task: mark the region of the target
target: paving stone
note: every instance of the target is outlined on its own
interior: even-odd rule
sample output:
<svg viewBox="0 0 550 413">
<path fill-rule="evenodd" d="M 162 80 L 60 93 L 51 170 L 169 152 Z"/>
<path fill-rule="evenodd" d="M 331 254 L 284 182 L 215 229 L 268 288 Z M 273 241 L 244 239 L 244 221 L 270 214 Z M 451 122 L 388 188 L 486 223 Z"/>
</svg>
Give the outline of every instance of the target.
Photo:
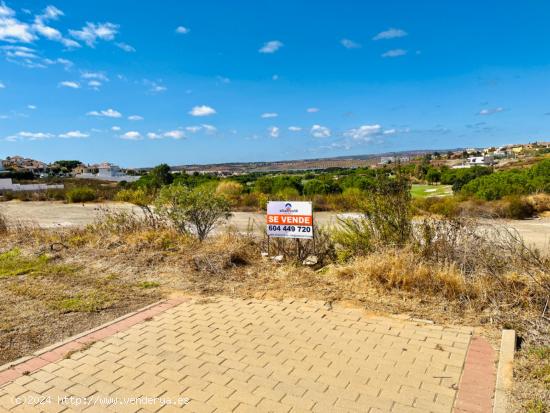
<svg viewBox="0 0 550 413">
<path fill-rule="evenodd" d="M 242 300 L 221 297 L 202 305 L 194 299 L 163 311 L 164 307 L 148 310 L 154 320 L 142 322 L 144 315 L 124 321 L 125 330 L 99 340 L 87 349 L 81 349 L 73 359 L 62 359 L 49 364 L 0 388 L 0 412 L 7 407 L 10 412 L 24 411 L 21 406 L 6 405 L 15 395 L 58 393 L 85 397 L 94 394 L 106 396 L 133 397 L 146 396 L 187 397 L 192 401 L 182 409 L 189 412 L 263 412 L 342 411 L 412 413 L 424 411 L 451 413 L 457 392 L 452 384 L 459 382 L 472 334 L 472 329 L 426 325 L 393 318 L 368 316 L 359 310 L 335 306 L 327 313 L 322 302 L 289 299 L 284 301 Z M 83 411 L 152 412 L 182 411 L 178 406 L 119 406 L 109 405 Z M 469 356 L 475 361 L 484 359 L 486 352 L 480 351 Z M 58 411 L 71 411 L 67 406 L 60 406 Z M 485 370 L 478 368 L 480 374 L 487 374 Z"/>
</svg>

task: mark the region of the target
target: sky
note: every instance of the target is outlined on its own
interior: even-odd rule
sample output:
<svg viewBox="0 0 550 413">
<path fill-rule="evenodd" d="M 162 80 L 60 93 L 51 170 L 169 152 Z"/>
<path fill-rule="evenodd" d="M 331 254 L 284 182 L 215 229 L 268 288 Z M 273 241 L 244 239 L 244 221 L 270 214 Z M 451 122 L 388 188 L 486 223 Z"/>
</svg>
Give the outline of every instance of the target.
<svg viewBox="0 0 550 413">
<path fill-rule="evenodd" d="M 417 149 L 438 149 L 487 146 L 550 139 L 550 3 L 542 0 L 459 1 L 357 1 L 253 0 L 217 1 L 159 0 L 155 2 L 120 0 L 69 1 L 0 0 L 0 157 L 20 155 L 50 162 L 61 159 L 76 159 L 89 163 L 108 161 L 127 167 L 145 167 L 162 163 L 177 164 L 268 161 L 354 155 Z"/>
</svg>

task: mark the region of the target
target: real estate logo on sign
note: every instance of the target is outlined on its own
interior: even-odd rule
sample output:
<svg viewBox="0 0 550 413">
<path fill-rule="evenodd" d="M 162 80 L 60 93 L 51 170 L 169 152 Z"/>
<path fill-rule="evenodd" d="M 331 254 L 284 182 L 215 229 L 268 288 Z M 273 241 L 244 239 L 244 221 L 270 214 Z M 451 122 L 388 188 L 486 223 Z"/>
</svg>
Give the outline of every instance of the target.
<svg viewBox="0 0 550 413">
<path fill-rule="evenodd" d="M 267 235 L 272 237 L 313 239 L 313 225 L 312 202 L 269 201 L 267 207 Z"/>
</svg>

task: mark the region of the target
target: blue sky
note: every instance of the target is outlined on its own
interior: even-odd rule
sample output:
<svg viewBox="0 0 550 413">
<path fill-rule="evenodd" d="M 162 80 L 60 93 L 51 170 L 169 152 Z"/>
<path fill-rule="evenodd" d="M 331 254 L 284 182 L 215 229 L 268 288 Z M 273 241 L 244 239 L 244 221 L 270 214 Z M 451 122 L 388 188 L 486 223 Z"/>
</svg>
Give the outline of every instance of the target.
<svg viewBox="0 0 550 413">
<path fill-rule="evenodd" d="M 172 164 L 295 159 L 373 153 L 401 150 L 482 146 L 550 139 L 550 4 L 543 1 L 384 1 L 175 1 L 142 2 L 113 0 L 92 2 L 0 0 L 0 157 L 17 154 L 44 160 L 79 159 L 85 162 L 113 161 L 124 166 L 149 166 L 164 162 Z"/>
</svg>

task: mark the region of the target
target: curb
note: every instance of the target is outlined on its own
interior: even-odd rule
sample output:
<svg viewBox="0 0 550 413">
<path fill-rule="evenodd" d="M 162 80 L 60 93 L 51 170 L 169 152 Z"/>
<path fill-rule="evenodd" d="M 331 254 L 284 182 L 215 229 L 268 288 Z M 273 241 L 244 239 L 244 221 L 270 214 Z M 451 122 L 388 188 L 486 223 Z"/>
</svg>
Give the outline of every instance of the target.
<svg viewBox="0 0 550 413">
<path fill-rule="evenodd" d="M 514 330 L 503 330 L 502 334 L 496 384 L 494 403 L 493 413 L 506 413 L 508 406 L 508 400 L 507 395 L 512 386 L 513 380 L 513 362 L 516 344 L 516 334 Z"/>
<path fill-rule="evenodd" d="M 496 374 L 495 369 L 496 352 L 488 341 L 480 335 L 473 335 L 470 341 L 456 395 L 453 413 L 491 413 L 493 409 L 493 400 L 495 389 L 495 378 Z"/>
<path fill-rule="evenodd" d="M 82 349 L 94 342 L 113 335 L 173 307 L 189 300 L 189 298 L 182 298 L 180 299 L 172 299 L 162 300 L 144 307 L 140 309 L 122 316 L 96 327 L 70 337 L 64 340 L 38 350 L 29 356 L 25 356 L 13 361 L 0 366 L 0 388 L 6 384 L 28 373 L 39 369 L 49 364 L 62 359 L 68 354 Z"/>
</svg>

